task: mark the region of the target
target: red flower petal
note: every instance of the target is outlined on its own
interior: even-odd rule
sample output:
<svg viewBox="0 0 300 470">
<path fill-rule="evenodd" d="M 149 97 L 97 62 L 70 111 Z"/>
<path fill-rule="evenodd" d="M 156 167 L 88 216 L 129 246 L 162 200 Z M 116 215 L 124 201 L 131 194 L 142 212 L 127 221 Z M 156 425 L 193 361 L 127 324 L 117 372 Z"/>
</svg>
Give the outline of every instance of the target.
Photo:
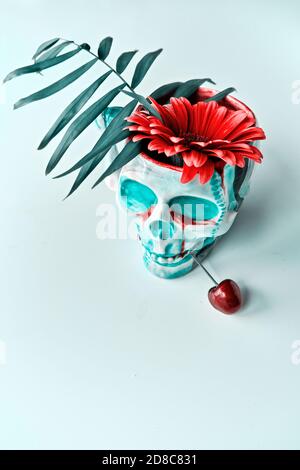
<svg viewBox="0 0 300 470">
<path fill-rule="evenodd" d="M 214 163 L 209 160 L 204 164 L 204 165 L 200 167 L 199 172 L 199 176 L 201 184 L 205 184 L 210 180 L 214 173 L 215 167 L 214 168 Z"/>
<path fill-rule="evenodd" d="M 243 111 L 230 111 L 227 116 L 222 123 L 216 133 L 215 138 L 219 139 L 223 139 L 227 140 L 228 135 L 247 118 L 247 114 Z"/>
<path fill-rule="evenodd" d="M 250 155 L 247 154 L 246 156 L 251 159 L 258 163 L 261 163 L 262 159 L 263 159 L 263 155 L 261 153 L 259 149 L 253 146 L 252 147 L 252 154 Z"/>
<path fill-rule="evenodd" d="M 198 168 L 204 164 L 207 160 L 208 157 L 203 153 L 199 152 L 195 150 L 192 150 L 188 152 L 183 152 L 183 156 L 185 163 L 189 166 L 194 166 L 197 168 Z"/>
<path fill-rule="evenodd" d="M 188 147 L 185 146 L 180 144 L 176 144 L 178 145 L 175 145 L 176 152 L 179 153 L 183 152 L 189 149 L 188 148 Z"/>
<path fill-rule="evenodd" d="M 237 136 L 235 136 L 230 140 L 242 140 L 249 141 L 262 140 L 266 138 L 264 131 L 260 128 L 254 127 L 250 127 L 252 128 L 245 129 L 240 132 Z"/>
<path fill-rule="evenodd" d="M 213 141 L 201 142 L 203 141 L 199 142 L 193 141 L 192 140 L 191 145 L 199 147 L 202 149 L 204 148 L 208 149 L 219 148 L 223 147 L 223 145 L 227 143 L 230 144 L 231 144 L 231 142 L 222 140 L 211 140 Z"/>
<path fill-rule="evenodd" d="M 192 140 L 191 145 L 199 147 L 201 149 L 202 149 L 208 146 L 208 143 L 206 142 L 201 142 L 203 141 L 199 142 L 193 141 Z"/>
<path fill-rule="evenodd" d="M 190 156 L 191 152 L 191 150 L 186 151 L 182 152 L 183 162 L 184 160 L 185 165 L 189 167 L 193 166 L 192 164 L 192 160 Z"/>
<path fill-rule="evenodd" d="M 166 105 L 164 106 L 159 105 L 153 98 L 149 97 L 150 100 L 155 109 L 157 110 L 162 118 L 164 124 L 172 130 L 179 130 L 177 129 L 176 120 L 176 116 L 174 120 L 174 116 L 170 115 L 170 113 Z"/>
<path fill-rule="evenodd" d="M 250 118 L 248 115 L 247 118 L 244 120 L 238 125 L 227 135 L 227 139 L 232 141 L 235 138 L 237 138 L 242 130 L 247 129 L 255 124 L 255 122 L 254 118 Z"/>
<path fill-rule="evenodd" d="M 151 137 L 152 136 L 157 136 L 157 135 L 159 136 L 168 142 L 172 142 L 170 134 L 162 132 L 160 132 L 154 129 L 151 129 L 149 133 Z"/>
<path fill-rule="evenodd" d="M 168 156 L 172 156 L 178 153 L 176 148 L 174 147 L 176 146 L 169 145 L 162 139 L 157 138 L 151 141 L 150 141 L 148 145 L 148 149 L 151 151 L 158 151 L 158 153 L 165 153 L 167 157 Z"/>
<path fill-rule="evenodd" d="M 144 125 L 149 126 L 149 124 L 151 121 L 145 116 L 136 112 L 134 114 L 126 118 L 127 121 L 132 122 L 139 125 Z"/>
<path fill-rule="evenodd" d="M 205 106 L 204 109 L 203 116 L 203 120 L 201 124 L 201 134 L 207 138 L 209 139 L 209 136 L 208 131 L 210 127 L 215 125 L 215 116 L 216 112 L 219 107 L 218 103 L 214 101 L 208 103 L 208 106 Z M 197 103 L 200 104 L 203 108 L 204 102 L 203 102 L 201 103 Z"/>
<path fill-rule="evenodd" d="M 159 124 L 151 122 L 150 121 L 149 127 L 149 131 L 154 131 L 158 133 L 160 132 L 167 133 L 170 135 L 173 135 L 173 133 L 168 127 L 161 124 L 161 123 Z"/>
<path fill-rule="evenodd" d="M 171 97 L 170 102 L 174 112 L 177 123 L 180 129 L 181 133 L 186 133 L 188 129 L 188 112 L 185 103 L 184 99 L 172 98 Z"/>
<path fill-rule="evenodd" d="M 225 161 L 227 163 L 231 165 L 235 165 L 236 163 L 236 161 L 235 154 L 229 150 L 219 150 L 215 149 L 210 151 L 213 155 L 218 157 Z"/>
<path fill-rule="evenodd" d="M 137 134 L 132 137 L 132 141 L 135 142 L 145 139 L 149 139 L 151 137 L 146 135 L 141 134 Z"/>
<path fill-rule="evenodd" d="M 189 182 L 194 178 L 198 171 L 198 169 L 194 167 L 190 167 L 184 164 L 180 182 L 184 184 L 185 184 Z"/>
<path fill-rule="evenodd" d="M 253 145 L 249 145 L 249 146 L 253 153 L 257 155 L 258 157 L 262 159 L 263 157 L 263 156 L 261 152 L 257 147 Z"/>
<path fill-rule="evenodd" d="M 226 149 L 234 150 L 239 151 L 243 151 L 252 153 L 251 147 L 252 147 L 251 145 L 247 143 L 235 142 L 227 142 L 219 145 L 219 148 Z"/>
<path fill-rule="evenodd" d="M 201 184 L 206 184 L 211 178 L 215 170 L 221 173 L 226 164 L 244 167 L 246 157 L 260 164 L 263 155 L 251 142 L 266 138 L 262 128 L 255 127 L 255 119 L 251 114 L 241 110 L 235 110 L 217 102 L 213 101 L 209 102 L 201 101 L 193 105 L 185 97 L 177 98 L 172 97 L 168 105 L 161 105 L 151 98 L 151 103 L 160 115 L 161 119 L 151 115 L 141 106 L 127 119 L 131 124 L 127 127 L 133 134 L 132 138 L 133 142 L 149 138 L 148 149 L 168 156 L 179 155 L 183 158 L 184 163 L 182 177 L 182 182 L 189 182 L 198 172 Z"/>
<path fill-rule="evenodd" d="M 245 162 L 244 155 L 238 152 L 235 152 L 236 161 L 236 165 L 242 168 L 245 166 Z"/>
<path fill-rule="evenodd" d="M 209 121 L 206 131 L 206 137 L 212 140 L 215 140 L 219 130 L 221 127 L 226 115 L 228 114 L 228 109 L 224 106 L 219 106 L 218 110 L 217 108 L 214 114 L 214 118 Z"/>
<path fill-rule="evenodd" d="M 170 136 L 170 140 L 174 143 L 177 143 L 185 141 L 184 140 L 184 138 L 180 137 L 176 137 L 172 136 L 171 138 Z"/>
</svg>

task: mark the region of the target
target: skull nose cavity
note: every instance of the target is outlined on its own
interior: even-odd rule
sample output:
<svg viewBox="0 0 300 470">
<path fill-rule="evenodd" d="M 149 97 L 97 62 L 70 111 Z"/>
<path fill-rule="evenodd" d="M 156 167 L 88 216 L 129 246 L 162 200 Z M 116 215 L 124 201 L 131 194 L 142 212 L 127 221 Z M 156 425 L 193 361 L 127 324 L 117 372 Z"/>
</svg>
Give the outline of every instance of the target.
<svg viewBox="0 0 300 470">
<path fill-rule="evenodd" d="M 162 221 L 163 220 L 158 220 L 150 223 L 149 228 L 153 236 L 154 237 L 162 240 L 166 240 L 173 237 L 174 231 L 175 230 L 174 225 L 172 222 Z"/>
</svg>

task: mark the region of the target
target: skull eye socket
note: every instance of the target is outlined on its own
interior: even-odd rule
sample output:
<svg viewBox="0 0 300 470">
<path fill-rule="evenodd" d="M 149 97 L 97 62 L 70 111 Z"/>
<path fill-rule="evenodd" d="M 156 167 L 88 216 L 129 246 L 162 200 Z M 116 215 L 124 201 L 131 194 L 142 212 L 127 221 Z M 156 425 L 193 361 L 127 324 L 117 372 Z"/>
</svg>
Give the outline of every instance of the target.
<svg viewBox="0 0 300 470">
<path fill-rule="evenodd" d="M 123 205 L 130 211 L 136 213 L 143 213 L 149 210 L 153 205 L 157 204 L 157 198 L 154 192 L 148 187 L 134 180 L 127 178 L 121 178 L 120 185 L 120 199 Z"/>
<path fill-rule="evenodd" d="M 169 201 L 169 205 L 174 218 L 178 217 L 182 219 L 187 223 L 195 223 L 203 221 L 208 221 L 213 219 L 219 214 L 219 209 L 217 205 L 213 202 L 207 199 L 189 196 L 180 196 L 176 197 Z"/>
</svg>

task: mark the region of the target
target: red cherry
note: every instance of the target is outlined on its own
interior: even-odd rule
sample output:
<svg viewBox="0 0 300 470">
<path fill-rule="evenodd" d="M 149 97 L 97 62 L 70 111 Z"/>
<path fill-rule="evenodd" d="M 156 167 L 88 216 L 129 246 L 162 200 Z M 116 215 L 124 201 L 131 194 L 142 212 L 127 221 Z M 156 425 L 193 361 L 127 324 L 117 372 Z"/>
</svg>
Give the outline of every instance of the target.
<svg viewBox="0 0 300 470">
<path fill-rule="evenodd" d="M 212 306 L 218 310 L 226 314 L 232 314 L 238 311 L 242 304 L 242 297 L 241 292 L 239 287 L 232 279 L 226 279 L 214 287 L 211 288 L 208 293 L 208 298 Z"/>
</svg>

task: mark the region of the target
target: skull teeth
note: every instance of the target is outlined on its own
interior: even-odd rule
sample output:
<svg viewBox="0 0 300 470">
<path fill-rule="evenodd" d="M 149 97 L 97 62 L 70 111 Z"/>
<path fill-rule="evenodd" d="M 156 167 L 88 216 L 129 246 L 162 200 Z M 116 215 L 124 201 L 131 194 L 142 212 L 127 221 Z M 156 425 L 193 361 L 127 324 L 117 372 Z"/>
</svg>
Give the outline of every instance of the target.
<svg viewBox="0 0 300 470">
<path fill-rule="evenodd" d="M 153 254 L 150 254 L 151 259 L 156 262 L 169 263 L 171 263 L 183 258 L 187 253 L 188 252 L 183 252 L 185 253 L 180 253 L 174 256 L 170 257 L 161 256 L 151 253 Z"/>
</svg>

